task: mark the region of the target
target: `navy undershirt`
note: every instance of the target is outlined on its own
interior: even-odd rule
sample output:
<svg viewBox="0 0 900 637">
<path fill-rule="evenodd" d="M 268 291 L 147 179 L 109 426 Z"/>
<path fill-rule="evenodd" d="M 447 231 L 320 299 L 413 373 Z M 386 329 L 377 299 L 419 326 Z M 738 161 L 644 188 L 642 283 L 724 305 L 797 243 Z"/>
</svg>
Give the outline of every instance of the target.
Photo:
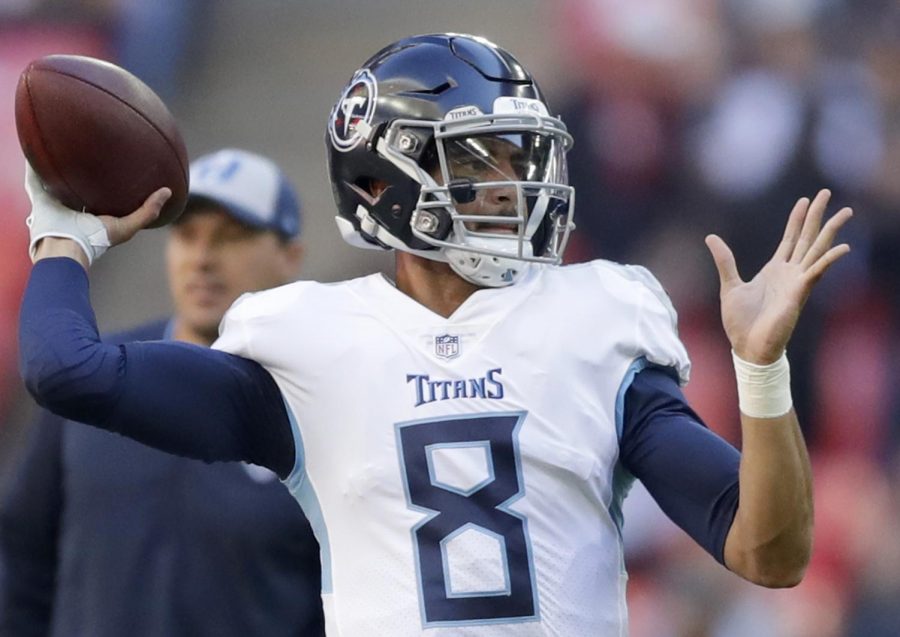
<svg viewBox="0 0 900 637">
<path fill-rule="evenodd" d="M 295 459 L 292 431 L 281 393 L 270 374 L 256 362 L 223 352 L 177 342 L 145 342 L 111 345 L 101 343 L 90 302 L 88 278 L 81 265 L 67 257 L 40 260 L 32 270 L 20 314 L 20 370 L 27 387 L 39 404 L 66 418 L 112 430 L 168 452 L 209 461 L 241 460 L 270 468 L 284 479 L 291 473 Z M 719 561 L 724 563 L 724 543 L 737 507 L 739 453 L 707 428 L 689 406 L 671 370 L 649 367 L 636 374 L 625 395 L 619 459 L 624 468 L 643 483 L 669 517 Z"/>
</svg>

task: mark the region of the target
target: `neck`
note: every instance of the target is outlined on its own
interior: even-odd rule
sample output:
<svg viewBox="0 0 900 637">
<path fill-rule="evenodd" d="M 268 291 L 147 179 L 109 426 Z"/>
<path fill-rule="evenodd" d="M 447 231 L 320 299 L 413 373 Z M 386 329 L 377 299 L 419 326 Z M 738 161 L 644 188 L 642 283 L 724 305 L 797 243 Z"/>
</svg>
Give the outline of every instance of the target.
<svg viewBox="0 0 900 637">
<path fill-rule="evenodd" d="M 205 334 L 189 328 L 185 323 L 176 317 L 172 334 L 173 340 L 190 343 L 206 347 L 210 347 L 216 338 L 216 335 Z"/>
<path fill-rule="evenodd" d="M 457 275 L 448 264 L 427 259 L 397 250 L 396 255 L 396 283 L 398 289 L 440 316 L 447 318 L 467 299 L 480 288 Z"/>
</svg>

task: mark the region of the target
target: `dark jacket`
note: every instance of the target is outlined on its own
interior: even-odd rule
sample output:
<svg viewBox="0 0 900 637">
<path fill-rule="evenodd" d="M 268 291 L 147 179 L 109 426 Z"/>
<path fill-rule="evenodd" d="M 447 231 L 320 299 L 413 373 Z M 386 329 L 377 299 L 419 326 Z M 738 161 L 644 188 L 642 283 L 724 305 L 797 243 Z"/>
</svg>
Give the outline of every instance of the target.
<svg viewBox="0 0 900 637">
<path fill-rule="evenodd" d="M 235 463 L 206 464 L 156 451 L 124 437 L 43 413 L 34 427 L 22 462 L 0 509 L 0 635 L 12 637 L 36 636 L 89 637 L 315 636 L 323 634 L 318 546 L 299 506 L 273 473 L 259 467 Z M 121 335 L 110 342 L 161 339 L 166 323 L 155 323 Z"/>
</svg>

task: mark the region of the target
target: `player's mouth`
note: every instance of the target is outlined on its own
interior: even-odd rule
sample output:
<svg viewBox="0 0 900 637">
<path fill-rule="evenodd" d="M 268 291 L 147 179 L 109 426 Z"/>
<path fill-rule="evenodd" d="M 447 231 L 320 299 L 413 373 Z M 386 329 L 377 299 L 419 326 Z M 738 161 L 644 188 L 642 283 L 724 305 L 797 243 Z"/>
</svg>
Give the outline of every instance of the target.
<svg viewBox="0 0 900 637">
<path fill-rule="evenodd" d="M 189 298 L 202 305 L 212 304 L 220 301 L 227 291 L 223 284 L 214 282 L 195 282 L 187 284 L 186 289 Z"/>
<path fill-rule="evenodd" d="M 467 224 L 467 228 L 471 231 L 488 234 L 495 234 L 514 235 L 518 234 L 518 225 L 516 221 L 515 215 L 492 215 L 499 216 L 509 217 L 511 221 L 501 221 L 471 222 Z"/>
<path fill-rule="evenodd" d="M 506 234 L 513 235 L 517 234 L 517 228 L 515 224 L 509 223 L 475 223 L 472 229 L 474 231 L 482 233 L 499 234 Z"/>
</svg>

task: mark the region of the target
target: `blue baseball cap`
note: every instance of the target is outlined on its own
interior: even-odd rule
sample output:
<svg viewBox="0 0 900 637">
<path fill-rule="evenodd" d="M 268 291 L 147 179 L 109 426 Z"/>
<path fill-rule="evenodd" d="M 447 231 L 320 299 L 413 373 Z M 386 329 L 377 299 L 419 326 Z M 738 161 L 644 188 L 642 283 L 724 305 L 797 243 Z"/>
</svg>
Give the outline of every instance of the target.
<svg viewBox="0 0 900 637">
<path fill-rule="evenodd" d="M 190 164 L 190 183 L 186 211 L 205 202 L 211 202 L 221 207 L 238 220 L 250 226 L 273 231 L 286 238 L 298 237 L 301 229 L 301 208 L 298 195 L 282 170 L 270 159 L 248 151 L 237 149 L 224 149 L 200 157 Z"/>
</svg>

